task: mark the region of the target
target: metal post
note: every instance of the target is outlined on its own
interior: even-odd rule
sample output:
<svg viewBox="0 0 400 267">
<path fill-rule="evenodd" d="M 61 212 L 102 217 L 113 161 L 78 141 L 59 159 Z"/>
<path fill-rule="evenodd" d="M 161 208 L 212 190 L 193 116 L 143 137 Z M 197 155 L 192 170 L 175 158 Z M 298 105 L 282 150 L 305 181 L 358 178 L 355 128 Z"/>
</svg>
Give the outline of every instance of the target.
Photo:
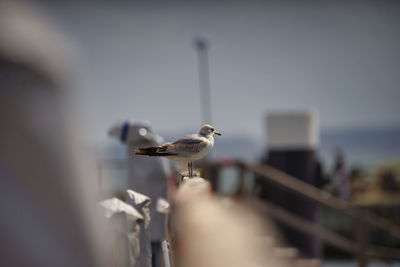
<svg viewBox="0 0 400 267">
<path fill-rule="evenodd" d="M 246 187 L 246 169 L 244 165 L 240 163 L 237 164 L 238 172 L 239 172 L 238 175 L 239 183 L 238 188 L 235 194 L 236 197 L 241 197 L 245 196 L 248 192 L 247 188 Z"/>
<path fill-rule="evenodd" d="M 201 102 L 202 120 L 203 124 L 207 123 L 212 124 L 211 98 L 210 85 L 209 73 L 208 52 L 208 43 L 206 39 L 202 38 L 196 38 L 194 42 L 196 49 L 198 53 L 198 66 L 199 82 Z"/>
<path fill-rule="evenodd" d="M 354 229 L 355 239 L 357 246 L 357 251 L 356 256 L 358 264 L 359 267 L 364 267 L 368 266 L 368 258 L 366 254 L 369 238 L 369 231 L 368 226 L 357 218 L 354 222 Z"/>
<path fill-rule="evenodd" d="M 169 256 L 169 245 L 167 241 L 165 240 L 163 240 L 161 244 L 162 248 L 163 255 L 164 259 L 164 266 L 167 267 L 171 267 Z"/>
</svg>

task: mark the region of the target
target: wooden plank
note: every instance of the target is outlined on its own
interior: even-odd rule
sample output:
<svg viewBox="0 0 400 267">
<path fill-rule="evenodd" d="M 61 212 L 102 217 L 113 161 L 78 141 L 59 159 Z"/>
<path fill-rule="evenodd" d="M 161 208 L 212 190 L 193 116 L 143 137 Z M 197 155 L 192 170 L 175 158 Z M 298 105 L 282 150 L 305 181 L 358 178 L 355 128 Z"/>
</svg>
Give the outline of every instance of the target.
<svg viewBox="0 0 400 267">
<path fill-rule="evenodd" d="M 339 235 L 331 231 L 325 229 L 321 226 L 317 224 L 304 219 L 285 210 L 274 204 L 258 200 L 252 199 L 248 201 L 249 205 L 256 208 L 258 210 L 266 213 L 272 217 L 294 228 L 323 240 L 326 242 L 331 244 L 353 254 L 357 253 L 357 248 L 355 243 L 350 240 Z"/>
<path fill-rule="evenodd" d="M 325 191 L 319 189 L 300 180 L 281 171 L 260 163 L 242 162 L 238 165 L 242 165 L 261 176 L 260 178 L 266 181 L 270 181 L 289 189 L 298 194 L 306 197 L 318 203 L 320 203 L 329 207 L 340 211 L 352 217 L 357 218 L 370 225 L 390 234 L 400 240 L 400 227 L 396 224 L 386 219 L 377 216 L 371 213 L 360 210 L 351 206 L 349 203 L 342 200 Z"/>
<path fill-rule="evenodd" d="M 341 249 L 355 255 L 359 253 L 359 246 L 357 243 L 334 232 L 326 229 L 317 223 L 306 220 L 285 210 L 274 204 L 259 200 L 253 199 L 247 199 L 246 202 L 257 210 L 264 212 L 278 220 L 298 230 L 316 237 Z M 364 256 L 372 258 L 383 258 L 400 259 L 400 250 L 396 249 L 374 246 L 363 247 Z"/>
</svg>

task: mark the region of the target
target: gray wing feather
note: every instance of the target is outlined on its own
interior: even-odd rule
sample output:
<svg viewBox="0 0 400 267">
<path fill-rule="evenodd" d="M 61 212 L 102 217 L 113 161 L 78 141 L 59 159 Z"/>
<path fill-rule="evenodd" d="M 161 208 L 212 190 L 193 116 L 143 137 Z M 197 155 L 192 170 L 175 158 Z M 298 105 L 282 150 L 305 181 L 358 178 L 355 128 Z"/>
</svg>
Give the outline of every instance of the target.
<svg viewBox="0 0 400 267">
<path fill-rule="evenodd" d="M 167 151 L 172 153 L 176 153 L 181 155 L 197 153 L 199 152 L 207 146 L 207 142 L 202 138 L 200 138 L 196 135 L 187 135 L 189 136 L 185 136 L 178 140 L 168 146 Z"/>
<path fill-rule="evenodd" d="M 178 140 L 173 143 L 174 144 L 198 144 L 202 142 L 203 142 L 203 140 L 190 135 L 186 136 L 184 136 Z"/>
</svg>

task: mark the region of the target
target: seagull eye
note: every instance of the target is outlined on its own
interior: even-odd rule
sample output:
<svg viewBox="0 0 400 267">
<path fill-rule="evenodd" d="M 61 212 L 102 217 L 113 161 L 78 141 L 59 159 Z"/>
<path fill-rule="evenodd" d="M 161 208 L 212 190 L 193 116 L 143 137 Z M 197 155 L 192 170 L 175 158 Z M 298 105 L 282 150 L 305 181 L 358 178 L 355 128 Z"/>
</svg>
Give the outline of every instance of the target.
<svg viewBox="0 0 400 267">
<path fill-rule="evenodd" d="M 214 128 L 209 129 L 212 131 L 210 132 L 214 132 Z"/>
</svg>

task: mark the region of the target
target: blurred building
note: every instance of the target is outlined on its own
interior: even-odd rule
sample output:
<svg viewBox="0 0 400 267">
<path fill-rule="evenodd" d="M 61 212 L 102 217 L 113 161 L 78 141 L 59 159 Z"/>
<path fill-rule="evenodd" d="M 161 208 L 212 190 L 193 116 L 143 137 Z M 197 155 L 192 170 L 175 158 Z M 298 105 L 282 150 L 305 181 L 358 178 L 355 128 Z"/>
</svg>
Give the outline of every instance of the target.
<svg viewBox="0 0 400 267">
<path fill-rule="evenodd" d="M 301 112 L 280 112 L 268 114 L 267 119 L 268 151 L 267 150 L 262 161 L 267 164 L 301 180 L 309 184 L 319 187 L 321 186 L 321 169 L 315 153 L 319 143 L 319 134 L 317 117 L 315 113 L 310 111 Z M 273 203 L 295 214 L 312 221 L 316 220 L 317 211 L 315 203 L 293 192 L 289 192 L 274 184 L 257 179 L 256 183 L 259 188 L 259 193 L 260 197 Z M 298 248 L 303 257 L 313 258 L 317 257 L 319 251 L 316 239 L 285 225 L 279 224 L 285 238 L 290 245 Z"/>
</svg>

